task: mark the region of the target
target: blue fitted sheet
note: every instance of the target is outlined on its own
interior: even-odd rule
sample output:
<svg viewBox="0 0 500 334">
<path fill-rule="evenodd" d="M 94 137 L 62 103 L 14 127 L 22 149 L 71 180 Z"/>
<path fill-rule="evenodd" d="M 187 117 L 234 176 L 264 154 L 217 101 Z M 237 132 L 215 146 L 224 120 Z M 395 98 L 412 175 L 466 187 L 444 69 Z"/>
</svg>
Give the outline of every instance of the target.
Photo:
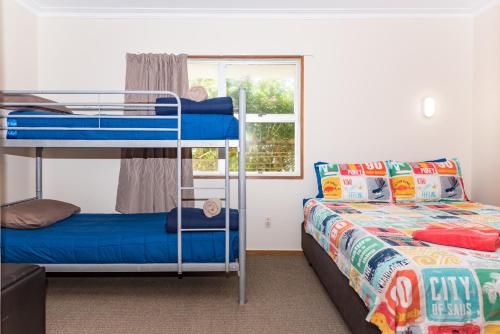
<svg viewBox="0 0 500 334">
<path fill-rule="evenodd" d="M 99 118 L 55 118 L 50 116 L 59 115 L 57 113 L 38 111 L 16 111 L 10 113 L 7 123 L 6 139 L 46 139 L 103 140 L 177 140 L 177 131 L 140 131 L 92 130 L 99 127 Z M 182 140 L 213 140 L 238 139 L 238 121 L 233 115 L 201 114 L 182 115 Z M 116 116 L 112 118 L 100 119 L 100 128 L 163 128 L 177 129 L 177 119 L 132 119 L 125 116 Z M 25 130 L 15 129 L 19 127 L 56 127 L 89 128 L 89 130 L 40 130 L 35 129 Z M 40 118 L 22 118 L 10 117 L 17 115 L 42 115 L 48 117 Z"/>
<path fill-rule="evenodd" d="M 153 214 L 76 214 L 67 219 L 45 228 L 30 230 L 23 230 L 2 228 L 1 239 L 2 262 L 22 263 L 65 264 L 77 263 L 81 264 L 126 263 L 177 263 L 177 233 L 165 233 L 166 213 L 155 213 Z M 224 262 L 225 249 L 224 232 L 183 232 L 183 261 L 205 263 Z M 238 231 L 230 231 L 230 260 L 234 261 L 238 254 Z"/>
</svg>

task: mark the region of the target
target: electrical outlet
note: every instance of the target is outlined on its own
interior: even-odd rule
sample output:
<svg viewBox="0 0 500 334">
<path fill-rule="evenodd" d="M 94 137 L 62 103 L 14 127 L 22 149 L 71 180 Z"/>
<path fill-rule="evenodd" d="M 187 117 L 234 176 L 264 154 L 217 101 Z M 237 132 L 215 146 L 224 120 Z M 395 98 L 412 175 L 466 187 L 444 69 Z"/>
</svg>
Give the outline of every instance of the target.
<svg viewBox="0 0 500 334">
<path fill-rule="evenodd" d="M 266 217 L 265 220 L 265 226 L 266 228 L 270 228 L 272 223 L 272 221 L 271 217 Z"/>
</svg>

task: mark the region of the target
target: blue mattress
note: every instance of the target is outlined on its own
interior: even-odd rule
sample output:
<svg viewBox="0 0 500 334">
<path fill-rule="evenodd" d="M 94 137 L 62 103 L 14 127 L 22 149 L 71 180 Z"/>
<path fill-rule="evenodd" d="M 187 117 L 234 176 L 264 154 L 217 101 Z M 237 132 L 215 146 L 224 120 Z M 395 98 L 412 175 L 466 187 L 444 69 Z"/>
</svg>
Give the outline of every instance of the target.
<svg viewBox="0 0 500 334">
<path fill-rule="evenodd" d="M 30 230 L 23 230 L 2 228 L 1 239 L 1 254 L 2 262 L 19 263 L 64 264 L 78 263 L 82 264 L 125 263 L 177 263 L 177 233 L 165 233 L 166 212 L 152 214 L 76 214 L 65 220 L 45 228 Z M 224 262 L 225 249 L 224 232 L 216 231 L 212 232 L 183 232 L 183 262 L 200 262 L 205 263 Z M 234 261 L 238 254 L 238 231 L 230 231 L 230 260 Z"/>
<path fill-rule="evenodd" d="M 50 116 L 59 115 L 57 113 L 38 111 L 16 111 L 10 113 L 6 123 L 8 129 L 6 133 L 6 139 L 45 139 L 90 140 L 177 140 L 177 131 L 140 131 L 92 130 L 99 127 L 99 118 L 56 118 Z M 190 114 L 182 116 L 182 139 L 189 140 L 211 140 L 238 139 L 238 121 L 233 115 L 203 114 Z M 122 116 L 116 116 L 112 118 L 101 119 L 100 128 L 154 128 L 177 129 L 177 119 L 133 119 Z M 35 129 L 23 130 L 15 129 L 20 127 L 50 127 L 89 128 L 89 130 L 84 129 L 74 130 L 39 130 Z M 41 118 L 16 118 L 15 115 L 42 115 L 47 117 Z"/>
</svg>

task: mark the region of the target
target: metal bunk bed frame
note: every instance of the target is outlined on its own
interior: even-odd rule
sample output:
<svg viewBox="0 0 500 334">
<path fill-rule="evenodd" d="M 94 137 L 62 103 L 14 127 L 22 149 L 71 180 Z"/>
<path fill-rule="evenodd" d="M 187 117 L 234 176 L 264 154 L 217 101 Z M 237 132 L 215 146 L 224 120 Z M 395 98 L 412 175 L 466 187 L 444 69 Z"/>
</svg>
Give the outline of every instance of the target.
<svg viewBox="0 0 500 334">
<path fill-rule="evenodd" d="M 237 272 L 239 276 L 239 304 L 246 304 L 246 171 L 246 147 L 245 143 L 246 131 L 246 94 L 244 89 L 240 89 L 238 117 L 239 121 L 239 140 L 183 140 L 181 125 L 182 118 L 180 97 L 176 94 L 168 91 L 72 91 L 40 90 L 36 91 L 26 90 L 0 90 L 0 94 L 70 95 L 96 95 L 99 102 L 93 103 L 69 103 L 49 102 L 37 103 L 15 102 L 1 102 L 0 106 L 23 107 L 66 106 L 73 110 L 97 111 L 96 115 L 78 115 L 66 114 L 48 116 L 52 118 L 98 118 L 98 128 L 44 127 L 29 127 L 15 128 L 19 130 L 81 130 L 98 131 L 102 130 L 125 131 L 176 131 L 178 140 L 78 140 L 22 139 L 0 139 L 0 148 L 36 148 L 36 189 L 34 197 L 0 205 L 3 207 L 35 199 L 43 198 L 42 176 L 43 148 L 177 148 L 177 207 L 182 208 L 182 190 L 211 189 L 224 190 L 225 214 L 225 227 L 220 229 L 182 229 L 182 210 L 178 209 L 177 224 L 178 257 L 177 263 L 117 264 L 40 264 L 49 272 L 177 272 L 179 276 L 184 272 L 210 272 L 214 271 Z M 193 148 L 195 147 L 224 148 L 225 168 L 224 187 L 183 187 L 181 183 L 182 176 L 181 155 L 182 148 Z M 182 254 L 182 232 L 194 233 L 200 231 L 225 231 L 225 263 L 183 263 Z M 103 111 L 152 110 L 156 107 L 177 107 L 177 116 L 123 116 L 124 118 L 147 119 L 177 119 L 177 128 L 101 128 L 101 119 L 118 117 L 100 114 Z M 239 252 L 238 261 L 229 262 L 229 238 L 230 188 L 229 147 L 238 147 L 238 199 L 239 221 Z M 135 95 L 172 96 L 177 101 L 173 104 L 159 103 L 100 103 L 102 95 Z M 42 115 L 3 115 L 2 118 L 14 117 L 48 118 Z M 0 130 L 7 131 L 7 126 Z"/>
</svg>

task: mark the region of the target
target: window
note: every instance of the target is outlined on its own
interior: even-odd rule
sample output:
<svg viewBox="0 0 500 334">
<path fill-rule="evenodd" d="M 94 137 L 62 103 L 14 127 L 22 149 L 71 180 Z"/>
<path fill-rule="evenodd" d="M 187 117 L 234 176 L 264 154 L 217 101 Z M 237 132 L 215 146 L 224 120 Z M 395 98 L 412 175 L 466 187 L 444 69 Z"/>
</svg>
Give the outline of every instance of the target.
<svg viewBox="0 0 500 334">
<path fill-rule="evenodd" d="M 200 85 L 205 87 L 210 98 L 220 96 L 232 96 L 236 115 L 238 111 L 238 88 L 245 88 L 247 93 L 247 172 L 250 177 L 271 177 L 302 178 L 301 135 L 302 61 L 302 57 L 257 57 L 253 59 L 246 57 L 208 57 L 206 58 L 190 58 L 188 64 L 190 86 Z M 193 167 L 195 176 L 223 176 L 225 160 L 219 158 L 222 154 L 222 150 L 211 148 L 195 148 L 193 152 Z M 229 162 L 231 172 L 237 171 L 237 149 L 231 148 Z"/>
</svg>

